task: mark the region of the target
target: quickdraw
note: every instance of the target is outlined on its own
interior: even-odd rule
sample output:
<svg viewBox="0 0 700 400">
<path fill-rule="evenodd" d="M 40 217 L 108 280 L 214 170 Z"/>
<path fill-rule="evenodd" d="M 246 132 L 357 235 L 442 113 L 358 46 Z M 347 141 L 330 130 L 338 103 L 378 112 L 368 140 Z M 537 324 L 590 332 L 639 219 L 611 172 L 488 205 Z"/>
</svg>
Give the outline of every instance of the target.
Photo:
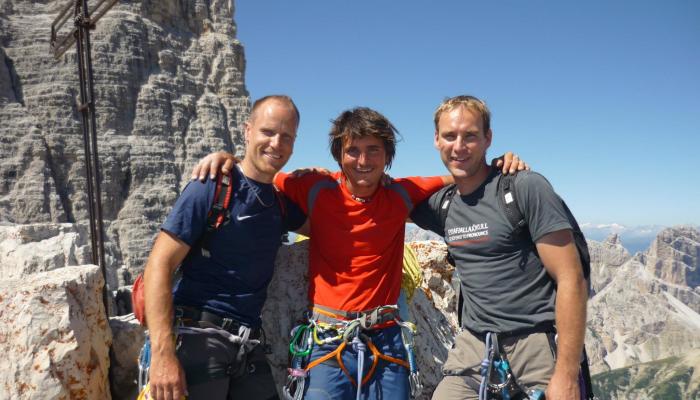
<svg viewBox="0 0 700 400">
<path fill-rule="evenodd" d="M 298 325 L 292 330 L 290 335 L 292 339 L 289 346 L 290 353 L 292 356 L 290 368 L 288 368 L 288 375 L 286 383 L 282 389 L 283 396 L 287 400 L 301 400 L 303 397 L 307 373 L 306 369 L 303 367 L 311 353 L 316 329 L 314 321 L 309 319 L 309 315 L 305 316 L 307 323 Z"/>
<path fill-rule="evenodd" d="M 485 345 L 486 343 L 485 358 L 482 360 L 480 373 L 482 377 L 479 389 L 479 400 L 497 399 L 506 400 L 544 400 L 544 392 L 539 389 L 533 389 L 526 391 L 519 385 L 513 373 L 506 356 L 500 352 L 497 334 L 488 332 L 486 335 Z M 496 372 L 497 377 L 492 376 L 492 372 Z"/>
<path fill-rule="evenodd" d="M 290 352 L 292 359 L 286 384 L 283 389 L 285 400 L 297 400 L 302 399 L 306 377 L 311 369 L 333 358 L 352 384 L 357 387 L 357 399 L 360 399 L 362 386 L 368 383 L 376 370 L 380 359 L 397 364 L 409 370 L 409 381 L 412 398 L 421 394 L 423 388 L 415 359 L 413 338 L 416 334 L 416 328 L 413 323 L 400 320 L 396 306 L 384 306 L 376 309 L 371 313 L 364 313 L 360 316 L 351 320 L 345 320 L 332 313 L 315 307 L 314 311 L 331 318 L 333 322 L 323 322 L 315 320 L 307 313 L 305 322 L 298 325 L 291 331 Z M 383 354 L 363 331 L 382 328 L 395 323 L 400 326 L 402 338 L 407 355 L 407 361 Z M 349 343 L 358 354 L 357 377 L 352 377 L 342 361 L 342 354 Z M 336 349 L 322 357 L 309 362 L 309 358 L 314 343 L 320 346 L 338 342 Z M 374 359 L 367 373 L 363 375 L 364 367 L 364 356 L 368 350 Z M 383 321 L 377 325 L 376 321 Z"/>
</svg>

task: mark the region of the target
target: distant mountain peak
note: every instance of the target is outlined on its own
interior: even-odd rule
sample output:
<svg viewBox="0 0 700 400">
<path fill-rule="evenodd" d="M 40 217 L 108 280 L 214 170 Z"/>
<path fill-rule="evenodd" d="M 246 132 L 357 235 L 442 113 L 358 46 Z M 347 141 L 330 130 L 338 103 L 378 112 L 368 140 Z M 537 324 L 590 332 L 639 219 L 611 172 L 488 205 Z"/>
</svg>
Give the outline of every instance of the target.
<svg viewBox="0 0 700 400">
<path fill-rule="evenodd" d="M 678 285 L 686 285 L 691 288 L 700 287 L 700 231 L 691 225 L 681 225 L 665 229 L 658 234 L 645 255 L 647 259 L 646 265 L 647 271 L 664 281 Z"/>
<path fill-rule="evenodd" d="M 604 243 L 614 245 L 622 245 L 619 234 L 615 233 L 612 233 L 605 239 Z"/>
</svg>

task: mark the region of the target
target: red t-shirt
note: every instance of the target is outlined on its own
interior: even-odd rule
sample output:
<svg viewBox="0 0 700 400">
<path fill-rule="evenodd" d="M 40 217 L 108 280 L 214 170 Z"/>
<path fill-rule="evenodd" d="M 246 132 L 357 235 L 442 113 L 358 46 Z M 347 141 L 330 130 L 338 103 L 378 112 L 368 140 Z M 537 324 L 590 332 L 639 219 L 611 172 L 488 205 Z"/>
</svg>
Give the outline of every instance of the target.
<svg viewBox="0 0 700 400">
<path fill-rule="evenodd" d="M 312 173 L 297 178 L 281 173 L 276 176 L 275 183 L 287 196 L 304 210 L 311 222 L 311 236 L 309 258 L 309 298 L 312 303 L 346 311 L 365 311 L 383 305 L 396 304 L 400 291 L 402 270 L 405 221 L 414 205 L 425 199 L 444 185 L 441 177 L 413 177 L 394 179 L 394 183 L 386 187 L 381 185 L 366 204 L 354 200 L 345 185 L 345 179 L 340 171 L 329 176 Z"/>
</svg>

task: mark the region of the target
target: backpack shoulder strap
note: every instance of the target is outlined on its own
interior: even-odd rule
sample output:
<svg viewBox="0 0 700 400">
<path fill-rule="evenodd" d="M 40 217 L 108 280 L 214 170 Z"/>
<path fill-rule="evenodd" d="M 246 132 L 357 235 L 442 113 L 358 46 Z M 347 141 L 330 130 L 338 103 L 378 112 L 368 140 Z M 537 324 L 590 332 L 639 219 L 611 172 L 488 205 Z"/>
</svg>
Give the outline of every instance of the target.
<svg viewBox="0 0 700 400">
<path fill-rule="evenodd" d="M 439 207 L 438 210 L 438 216 L 440 225 L 443 231 L 443 238 L 445 235 L 446 222 L 450 206 L 457 191 L 456 184 L 450 184 L 439 190 L 435 195 L 437 198 Z M 454 269 L 451 282 L 456 295 L 456 306 L 458 325 L 462 328 L 464 301 L 464 296 L 461 290 L 461 280 L 457 266 L 448 246 L 446 260 Z"/>
<path fill-rule="evenodd" d="M 207 217 L 207 223 L 206 230 L 201 239 L 200 244 L 202 255 L 208 258 L 211 256 L 209 249 L 209 240 L 212 234 L 223 225 L 227 224 L 230 220 L 230 215 L 229 206 L 231 201 L 233 189 L 233 182 L 232 173 L 226 175 L 218 174 L 214 198 L 214 202 L 211 207 Z"/>
<path fill-rule="evenodd" d="M 444 233 L 449 208 L 457 191 L 456 184 L 450 184 L 439 190 L 436 194 L 438 198 L 439 202 L 438 201 L 439 206 L 438 213 L 440 225 L 443 231 L 443 236 L 445 236 L 445 231 Z"/>
<path fill-rule="evenodd" d="M 530 234 L 526 229 L 527 223 L 520 209 L 515 192 L 515 175 L 500 176 L 498 184 L 498 196 L 501 207 L 514 231 L 514 236 L 520 235 L 524 233 Z M 572 233 L 575 245 L 579 254 L 584 276 L 587 281 L 589 295 L 591 290 L 590 283 L 590 255 L 586 240 L 576 220 L 565 201 L 559 197 L 561 203 L 572 227 Z"/>
<path fill-rule="evenodd" d="M 516 236 L 522 234 L 527 224 L 525 219 L 520 209 L 515 191 L 515 186 L 516 176 L 508 174 L 509 175 L 500 175 L 497 188 L 497 195 L 500 206 L 513 229 Z"/>
</svg>

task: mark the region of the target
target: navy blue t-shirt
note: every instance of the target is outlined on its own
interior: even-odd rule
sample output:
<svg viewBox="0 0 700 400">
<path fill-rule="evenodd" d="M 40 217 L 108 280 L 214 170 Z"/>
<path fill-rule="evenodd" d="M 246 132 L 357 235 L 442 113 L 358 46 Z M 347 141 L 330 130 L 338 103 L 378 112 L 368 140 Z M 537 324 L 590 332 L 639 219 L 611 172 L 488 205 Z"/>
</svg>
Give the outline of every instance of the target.
<svg viewBox="0 0 700 400">
<path fill-rule="evenodd" d="M 297 230 L 307 218 L 296 205 L 284 197 L 286 216 L 284 220 L 272 185 L 243 179 L 239 170 L 233 169 L 233 191 L 229 208 L 231 215 L 229 222 L 210 235 L 209 244 L 210 258 L 204 257 L 199 246 L 199 241 L 206 230 L 207 215 L 214 202 L 216 182 L 209 180 L 203 183 L 198 181 L 190 182 L 183 191 L 161 229 L 171 233 L 193 248 L 181 265 L 182 278 L 174 289 L 174 304 L 192 306 L 215 313 L 223 317 L 232 318 L 250 326 L 257 327 L 261 324 L 260 315 L 266 296 L 267 289 L 272 277 L 276 255 L 281 244 L 282 230 Z"/>
</svg>

